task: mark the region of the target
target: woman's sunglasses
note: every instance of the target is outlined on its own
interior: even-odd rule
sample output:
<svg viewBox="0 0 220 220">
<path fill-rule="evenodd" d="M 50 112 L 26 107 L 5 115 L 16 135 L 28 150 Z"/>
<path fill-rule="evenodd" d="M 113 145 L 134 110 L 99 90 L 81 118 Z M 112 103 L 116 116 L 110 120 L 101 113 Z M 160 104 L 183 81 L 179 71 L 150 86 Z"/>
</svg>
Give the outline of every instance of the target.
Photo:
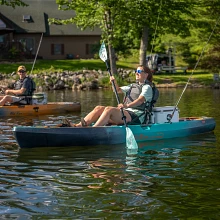
<svg viewBox="0 0 220 220">
<path fill-rule="evenodd" d="M 21 70 L 17 71 L 20 73 L 24 73 L 26 71 Z"/>
<path fill-rule="evenodd" d="M 136 73 L 140 74 L 145 71 L 141 70 L 135 70 L 135 74 Z"/>
</svg>

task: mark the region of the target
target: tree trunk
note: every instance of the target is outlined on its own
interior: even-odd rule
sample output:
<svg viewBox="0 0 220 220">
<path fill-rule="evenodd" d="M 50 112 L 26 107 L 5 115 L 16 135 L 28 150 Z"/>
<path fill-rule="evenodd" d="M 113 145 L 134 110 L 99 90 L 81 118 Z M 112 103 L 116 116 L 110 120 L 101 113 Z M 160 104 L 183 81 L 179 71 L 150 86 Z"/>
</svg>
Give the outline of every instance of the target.
<svg viewBox="0 0 220 220">
<path fill-rule="evenodd" d="M 115 51 L 112 45 L 110 43 L 108 46 L 109 52 L 109 56 L 110 66 L 112 74 L 117 74 L 116 59 Z"/>
<path fill-rule="evenodd" d="M 140 66 L 141 65 L 144 65 L 145 67 L 146 63 L 146 56 L 148 41 L 148 36 L 149 32 L 148 34 L 149 28 L 146 26 L 143 27 L 143 28 L 141 40 L 140 45 L 139 61 Z"/>
<path fill-rule="evenodd" d="M 117 74 L 116 59 L 115 51 L 114 48 L 112 44 L 113 40 L 113 22 L 112 20 L 111 13 L 108 9 L 105 13 L 105 19 L 107 32 L 108 38 L 108 46 L 109 58 L 111 73 L 113 74 Z"/>
</svg>

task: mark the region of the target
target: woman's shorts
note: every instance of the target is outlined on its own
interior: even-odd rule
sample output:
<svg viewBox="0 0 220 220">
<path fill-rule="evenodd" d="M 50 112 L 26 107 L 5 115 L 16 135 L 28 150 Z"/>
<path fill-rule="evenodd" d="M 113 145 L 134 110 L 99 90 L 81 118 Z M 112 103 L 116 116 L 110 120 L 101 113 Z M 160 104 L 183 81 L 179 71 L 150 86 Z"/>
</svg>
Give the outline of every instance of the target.
<svg viewBox="0 0 220 220">
<path fill-rule="evenodd" d="M 136 124 L 141 124 L 141 123 L 138 116 L 133 112 L 131 111 L 126 110 L 130 115 L 131 117 L 131 121 L 133 125 L 133 123 Z"/>
</svg>

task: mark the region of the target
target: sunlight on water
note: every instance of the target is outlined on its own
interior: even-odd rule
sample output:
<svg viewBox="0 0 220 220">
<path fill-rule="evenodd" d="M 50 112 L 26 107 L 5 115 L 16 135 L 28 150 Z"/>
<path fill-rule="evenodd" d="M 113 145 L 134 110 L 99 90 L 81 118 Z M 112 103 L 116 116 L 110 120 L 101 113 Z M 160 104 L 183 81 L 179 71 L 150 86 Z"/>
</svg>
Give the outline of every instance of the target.
<svg viewBox="0 0 220 220">
<path fill-rule="evenodd" d="M 219 215 L 220 194 L 219 167 L 220 143 L 218 139 L 220 131 L 217 127 L 215 133 L 163 141 L 156 141 L 139 143 L 138 151 L 127 151 L 126 145 L 77 147 L 71 148 L 53 148 L 19 149 L 12 133 L 12 126 L 17 125 L 48 125 L 61 123 L 63 117 L 67 117 L 74 122 L 80 119 L 81 114 L 60 116 L 53 115 L 36 118 L 20 118 L 0 119 L 0 198 L 1 204 L 0 209 L 1 219 L 31 219 L 35 218 L 54 219 L 162 219 L 218 219 Z M 201 114 L 200 103 L 196 103 L 196 108 L 191 108 L 191 102 L 187 101 L 186 107 L 182 106 L 181 110 L 184 115 L 188 110 L 193 114 Z M 218 118 L 220 102 L 206 113 Z M 93 95 L 83 94 L 88 98 L 87 106 L 83 108 L 81 115 L 85 115 L 85 109 L 90 110 L 94 104 L 89 101 Z M 212 102 L 213 98 L 206 99 L 207 94 L 210 98 L 211 93 L 197 91 L 203 98 Z M 175 94 L 163 91 L 161 97 L 175 97 Z M 112 98 L 107 93 L 106 104 Z M 104 94 L 97 94 L 103 98 Z M 217 124 L 220 123 L 217 118 Z"/>
</svg>

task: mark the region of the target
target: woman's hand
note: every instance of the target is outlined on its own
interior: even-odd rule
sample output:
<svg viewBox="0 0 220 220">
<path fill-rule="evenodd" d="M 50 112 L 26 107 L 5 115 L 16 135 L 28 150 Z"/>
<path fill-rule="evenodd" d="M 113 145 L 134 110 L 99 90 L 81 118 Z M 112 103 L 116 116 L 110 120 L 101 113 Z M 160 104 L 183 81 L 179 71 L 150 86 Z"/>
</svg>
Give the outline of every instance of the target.
<svg viewBox="0 0 220 220">
<path fill-rule="evenodd" d="M 110 76 L 110 84 L 112 81 L 116 81 L 115 80 L 114 76 Z"/>
<path fill-rule="evenodd" d="M 114 77 L 115 76 L 110 76 L 110 83 L 112 84 L 112 88 L 114 92 L 114 85 L 116 89 L 116 90 L 118 93 L 122 93 L 122 91 L 120 87 L 118 86 L 117 82 Z"/>
<path fill-rule="evenodd" d="M 119 105 L 118 103 L 118 107 L 119 109 L 123 108 L 127 108 L 128 107 L 127 104 L 124 104 L 120 103 Z"/>
</svg>

